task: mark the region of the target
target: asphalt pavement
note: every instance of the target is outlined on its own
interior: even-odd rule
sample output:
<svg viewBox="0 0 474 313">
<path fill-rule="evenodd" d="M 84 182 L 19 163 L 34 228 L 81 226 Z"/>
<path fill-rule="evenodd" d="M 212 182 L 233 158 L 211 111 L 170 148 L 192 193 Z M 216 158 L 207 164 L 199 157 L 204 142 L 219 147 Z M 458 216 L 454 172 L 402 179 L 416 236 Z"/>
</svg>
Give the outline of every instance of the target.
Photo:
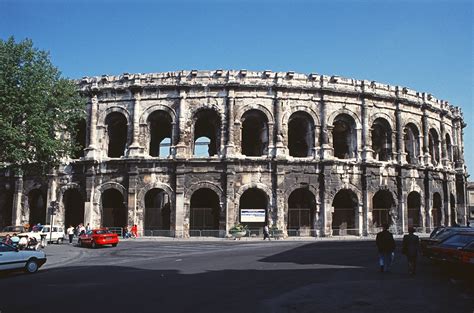
<svg viewBox="0 0 474 313">
<path fill-rule="evenodd" d="M 46 246 L 45 251 L 49 260 L 37 274 L 29 275 L 21 273 L 3 274 L 0 278 L 0 313 L 43 312 L 194 312 L 263 312 L 267 313 L 308 312 L 474 312 L 474 292 L 472 279 L 439 267 L 426 260 L 420 260 L 417 276 L 408 276 L 406 260 L 397 252 L 395 261 L 389 273 L 380 273 L 378 269 L 376 248 L 373 240 L 342 241 L 338 240 L 292 240 L 269 241 L 255 240 L 155 240 L 140 239 L 122 241 L 116 248 L 108 247 L 96 249 L 82 248 L 67 244 Z"/>
</svg>

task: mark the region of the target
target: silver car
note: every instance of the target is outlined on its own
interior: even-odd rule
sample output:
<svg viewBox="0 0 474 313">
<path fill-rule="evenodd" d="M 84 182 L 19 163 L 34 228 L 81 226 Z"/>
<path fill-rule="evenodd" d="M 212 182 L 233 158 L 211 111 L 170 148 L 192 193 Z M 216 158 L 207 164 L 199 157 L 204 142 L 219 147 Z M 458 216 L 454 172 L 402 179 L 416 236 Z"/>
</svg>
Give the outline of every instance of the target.
<svg viewBox="0 0 474 313">
<path fill-rule="evenodd" d="M 33 273 L 37 272 L 40 267 L 45 263 L 47 259 L 45 254 L 43 251 L 29 250 L 20 250 L 8 244 L 2 242 L 0 245 L 0 270 L 16 270 L 21 269 L 28 273 Z"/>
</svg>

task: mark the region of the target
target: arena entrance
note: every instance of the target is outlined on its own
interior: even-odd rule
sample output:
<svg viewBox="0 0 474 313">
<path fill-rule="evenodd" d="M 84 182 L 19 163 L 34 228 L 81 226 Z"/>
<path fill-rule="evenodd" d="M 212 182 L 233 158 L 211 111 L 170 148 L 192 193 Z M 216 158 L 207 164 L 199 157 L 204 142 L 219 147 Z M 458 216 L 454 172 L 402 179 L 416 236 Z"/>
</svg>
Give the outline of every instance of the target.
<svg viewBox="0 0 474 313">
<path fill-rule="evenodd" d="M 64 192 L 63 198 L 63 203 L 65 211 L 65 229 L 71 225 L 75 227 L 79 224 L 84 222 L 84 201 L 78 189 L 69 189 Z"/>
<path fill-rule="evenodd" d="M 292 192 L 288 200 L 288 236 L 315 236 L 314 223 L 315 211 L 316 205 L 315 196 L 307 188 L 299 188 Z"/>
<path fill-rule="evenodd" d="M 122 227 L 127 226 L 127 211 L 122 194 L 121 192 L 115 189 L 106 189 L 102 194 L 102 227 Z"/>
<path fill-rule="evenodd" d="M 202 236 L 223 237 L 225 232 L 224 230 L 220 230 L 219 226 L 220 214 L 220 204 L 218 195 L 212 190 L 205 187 L 194 192 L 191 197 L 190 210 L 190 236 Z"/>
<path fill-rule="evenodd" d="M 39 223 L 44 224 L 46 223 L 46 197 L 40 189 L 32 189 L 28 194 L 29 216 L 29 223 L 31 226 L 35 225 Z"/>
<path fill-rule="evenodd" d="M 433 225 L 431 226 L 436 227 L 441 226 L 442 220 L 442 204 L 441 195 L 437 192 L 433 194 L 433 200 L 432 217 Z"/>
<path fill-rule="evenodd" d="M 332 216 L 332 234 L 337 236 L 338 235 L 358 235 L 359 231 L 356 227 L 355 221 L 358 203 L 357 195 L 350 190 L 345 189 L 339 191 L 334 198 L 332 205 L 334 209 Z"/>
<path fill-rule="evenodd" d="M 11 191 L 3 190 L 0 193 L 0 228 L 3 229 L 3 227 L 12 225 L 13 224 L 12 220 L 13 198 L 13 194 Z"/>
<path fill-rule="evenodd" d="M 163 189 L 155 188 L 148 191 L 145 196 L 145 209 L 144 232 L 145 236 L 175 236 L 171 233 L 170 226 L 170 201 L 169 196 Z"/>
<path fill-rule="evenodd" d="M 387 190 L 380 190 L 376 192 L 372 199 L 373 208 L 372 210 L 373 232 L 375 233 L 379 231 L 383 224 L 391 225 L 392 223 L 390 214 L 390 210 L 394 205 L 392 194 Z"/>
<path fill-rule="evenodd" d="M 419 193 L 414 191 L 408 195 L 407 202 L 407 208 L 408 226 L 412 226 L 413 227 L 418 228 L 422 226 L 420 220 L 421 220 L 420 216 L 421 212 L 420 210 L 421 206 L 421 198 Z"/>
<path fill-rule="evenodd" d="M 266 194 L 264 191 L 257 188 L 250 188 L 244 192 L 240 198 L 239 203 L 239 219 L 240 223 L 248 226 L 251 234 L 260 235 L 263 231 L 263 227 L 267 224 L 268 218 L 268 199 Z"/>
</svg>

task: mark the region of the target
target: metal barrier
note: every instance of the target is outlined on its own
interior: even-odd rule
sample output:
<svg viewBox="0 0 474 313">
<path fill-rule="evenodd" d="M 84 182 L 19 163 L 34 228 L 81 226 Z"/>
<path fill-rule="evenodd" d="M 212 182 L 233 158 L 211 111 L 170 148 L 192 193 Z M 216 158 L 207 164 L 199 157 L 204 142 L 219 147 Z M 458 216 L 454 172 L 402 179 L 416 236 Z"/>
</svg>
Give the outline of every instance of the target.
<svg viewBox="0 0 474 313">
<path fill-rule="evenodd" d="M 332 235 L 335 236 L 359 236 L 361 235 L 361 231 L 358 229 L 332 229 Z"/>
<path fill-rule="evenodd" d="M 209 230 L 203 229 L 205 230 L 189 230 L 189 236 L 192 237 L 215 237 L 220 238 L 225 237 L 226 233 L 226 231 L 224 230 Z"/>
<path fill-rule="evenodd" d="M 144 232 L 144 236 L 155 237 L 176 237 L 176 231 L 172 230 L 168 230 L 152 229 L 145 229 Z"/>
<path fill-rule="evenodd" d="M 314 229 L 287 229 L 288 237 L 318 237 L 320 234 L 320 230 Z"/>
</svg>

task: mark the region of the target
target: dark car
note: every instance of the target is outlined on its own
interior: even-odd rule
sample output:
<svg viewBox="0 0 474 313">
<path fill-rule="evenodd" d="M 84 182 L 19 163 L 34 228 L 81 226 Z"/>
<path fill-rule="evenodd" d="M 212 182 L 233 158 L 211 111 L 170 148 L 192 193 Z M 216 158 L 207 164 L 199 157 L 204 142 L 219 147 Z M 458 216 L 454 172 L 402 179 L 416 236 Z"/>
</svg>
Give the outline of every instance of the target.
<svg viewBox="0 0 474 313">
<path fill-rule="evenodd" d="M 440 226 L 442 227 L 436 227 L 431 233 L 429 238 L 420 238 L 420 244 L 421 252 L 424 256 L 429 257 L 431 252 L 429 248 L 430 247 L 437 244 L 456 233 L 463 232 L 474 232 L 474 228 L 466 227 L 446 227 Z"/>
<path fill-rule="evenodd" d="M 430 259 L 447 264 L 452 265 L 467 267 L 474 270 L 474 232 L 470 231 L 466 232 L 458 232 L 453 234 L 441 242 L 428 248 L 430 251 Z"/>
</svg>

